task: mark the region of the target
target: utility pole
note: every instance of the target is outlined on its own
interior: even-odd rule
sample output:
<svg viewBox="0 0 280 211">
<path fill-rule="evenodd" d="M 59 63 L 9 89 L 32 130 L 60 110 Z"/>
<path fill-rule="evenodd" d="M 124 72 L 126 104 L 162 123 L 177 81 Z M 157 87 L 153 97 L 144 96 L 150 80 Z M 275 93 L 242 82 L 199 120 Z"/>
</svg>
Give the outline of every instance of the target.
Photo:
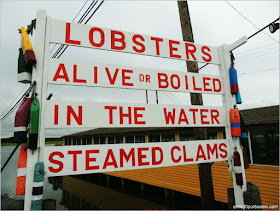
<svg viewBox="0 0 280 211">
<path fill-rule="evenodd" d="M 213 185 L 211 167 L 211 163 L 204 163 L 202 164 L 198 164 L 199 172 L 200 183 L 201 193 L 201 199 L 202 209 L 216 209 L 215 202 L 214 192 Z M 187 42 L 194 42 L 193 34 L 187 1 L 177 1 L 179 10 L 181 25 L 183 37 L 183 40 Z M 194 128 L 194 134 L 196 140 L 207 140 L 207 128 Z M 195 93 L 191 93 L 191 105 L 203 105 L 202 94 Z M 187 61 L 187 72 L 196 72 L 198 66 L 197 62 Z"/>
</svg>

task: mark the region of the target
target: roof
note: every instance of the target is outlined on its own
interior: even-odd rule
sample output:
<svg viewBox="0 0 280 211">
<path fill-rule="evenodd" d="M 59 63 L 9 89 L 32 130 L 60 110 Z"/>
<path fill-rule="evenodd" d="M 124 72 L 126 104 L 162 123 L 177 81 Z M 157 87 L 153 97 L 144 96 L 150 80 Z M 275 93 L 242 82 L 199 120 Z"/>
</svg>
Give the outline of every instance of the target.
<svg viewBox="0 0 280 211">
<path fill-rule="evenodd" d="M 245 124 L 246 125 L 255 125 L 274 124 L 279 124 L 279 105 L 274 106 L 264 107 L 259 108 L 249 109 L 239 111 L 242 113 Z"/>
<path fill-rule="evenodd" d="M 279 105 L 275 105 L 277 106 L 264 107 L 251 109 L 241 110 L 239 111 L 242 113 L 244 121 L 246 126 L 253 125 L 275 124 L 279 124 Z M 187 131 L 192 131 L 193 129 L 194 128 L 170 127 L 146 127 L 142 128 L 98 128 L 82 132 L 72 134 L 64 136 L 65 137 L 82 136 L 89 136 L 115 134 L 113 135 L 122 134 L 130 134 L 128 133 L 135 134 L 145 132 L 150 132 L 157 131 L 155 132 L 164 131 L 174 131 L 179 130 L 181 131 L 185 129 Z M 213 129 L 214 128 L 209 128 L 209 130 Z"/>
</svg>

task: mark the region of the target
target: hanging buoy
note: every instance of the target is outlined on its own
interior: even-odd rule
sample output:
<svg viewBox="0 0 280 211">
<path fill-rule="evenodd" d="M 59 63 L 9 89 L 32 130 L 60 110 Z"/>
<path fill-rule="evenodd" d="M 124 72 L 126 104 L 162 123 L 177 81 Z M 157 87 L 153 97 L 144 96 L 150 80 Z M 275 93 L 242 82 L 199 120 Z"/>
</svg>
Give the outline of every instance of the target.
<svg viewBox="0 0 280 211">
<path fill-rule="evenodd" d="M 33 188 L 32 192 L 31 209 L 32 210 L 41 210 L 42 208 L 43 189 L 44 181 L 44 163 L 42 162 L 38 162 L 35 164 L 34 173 Z"/>
<path fill-rule="evenodd" d="M 244 122 L 243 116 L 241 112 L 239 112 L 240 118 L 241 130 L 241 134 L 240 138 L 244 138 L 244 139 L 248 138 L 247 134 L 247 130 Z"/>
<path fill-rule="evenodd" d="M 244 165 L 244 169 L 248 169 L 249 167 L 249 161 L 247 155 L 243 146 L 241 144 L 242 154 L 243 152 Z"/>
<path fill-rule="evenodd" d="M 230 114 L 231 130 L 231 136 L 241 136 L 241 133 L 240 118 L 238 109 L 232 109 L 230 110 Z"/>
<path fill-rule="evenodd" d="M 19 49 L 18 66 L 18 82 L 25 83 L 29 83 L 31 82 L 32 66 L 27 66 L 25 63 L 23 52 L 22 48 Z"/>
<path fill-rule="evenodd" d="M 21 32 L 22 38 L 22 45 L 23 53 L 26 65 L 31 66 L 35 65 L 36 64 L 36 60 L 34 52 L 32 46 L 31 42 L 27 33 L 24 27 L 21 27 L 21 29 L 19 29 L 20 34 Z"/>
<path fill-rule="evenodd" d="M 239 90 L 238 88 L 238 93 L 235 95 L 236 99 L 236 103 L 238 104 L 242 104 L 242 102 L 241 95 Z"/>
<path fill-rule="evenodd" d="M 18 161 L 17 176 L 16 191 L 16 195 L 24 195 L 25 193 L 26 175 L 27 156 L 27 152 L 26 145 L 21 145 Z"/>
<path fill-rule="evenodd" d="M 234 158 L 234 171 L 236 179 L 236 184 L 242 187 L 243 183 L 242 172 L 241 162 L 240 159 L 240 155 L 236 149 L 235 147 L 234 156 L 233 154 Z"/>
<path fill-rule="evenodd" d="M 34 150 L 38 148 L 38 139 L 39 121 L 39 114 L 40 108 L 39 101 L 36 97 L 32 102 L 31 104 L 30 111 L 30 120 L 29 137 L 28 148 Z"/>
<path fill-rule="evenodd" d="M 235 69 L 232 67 L 231 66 L 229 72 L 230 76 L 230 80 L 231 90 L 231 94 L 237 94 L 238 92 L 238 86 L 237 73 L 236 69 Z"/>
<path fill-rule="evenodd" d="M 15 116 L 15 120 L 14 135 L 14 142 L 17 143 L 27 143 L 27 127 L 29 123 L 30 118 L 30 114 L 31 98 L 26 98 L 23 102 L 19 107 Z"/>
</svg>

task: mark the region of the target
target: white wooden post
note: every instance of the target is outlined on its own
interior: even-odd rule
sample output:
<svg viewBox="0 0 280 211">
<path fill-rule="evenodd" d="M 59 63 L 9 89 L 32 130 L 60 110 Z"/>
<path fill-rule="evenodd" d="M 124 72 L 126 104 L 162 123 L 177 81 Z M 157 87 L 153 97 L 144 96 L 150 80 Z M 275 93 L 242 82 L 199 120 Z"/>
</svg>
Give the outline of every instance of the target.
<svg viewBox="0 0 280 211">
<path fill-rule="evenodd" d="M 231 151 L 230 149 L 231 156 L 233 156 L 234 148 L 237 147 L 237 151 L 239 152 L 241 161 L 242 173 L 243 179 L 243 183 L 244 183 L 242 187 L 236 184 L 236 179 L 234 171 L 232 172 L 233 182 L 235 201 L 235 205 L 244 205 L 243 192 L 247 191 L 245 171 L 244 166 L 243 155 L 242 150 L 240 144 L 240 138 L 238 137 L 232 137 L 231 134 L 230 111 L 230 109 L 233 109 L 236 104 L 236 100 L 234 95 L 231 94 L 230 89 L 229 68 L 231 67 L 231 63 L 229 47 L 228 45 L 223 45 L 219 47 L 219 53 L 221 65 L 220 63 L 219 67 L 219 71 L 223 81 L 224 90 L 223 101 L 223 106 L 226 107 L 227 123 L 228 127 L 225 127 L 226 138 L 229 139 L 230 143 Z M 233 170 L 233 159 L 231 159 L 227 162 L 229 162 L 229 168 Z"/>
<path fill-rule="evenodd" d="M 37 63 L 35 68 L 33 68 L 32 75 L 32 83 L 36 80 L 36 89 L 37 97 L 39 101 L 40 105 L 40 118 L 38 140 L 38 149 L 33 151 L 28 149 L 27 164 L 26 180 L 25 197 L 24 206 L 24 210 L 30 210 L 31 206 L 32 194 L 32 190 L 34 173 L 34 169 L 35 163 L 39 161 L 44 162 L 43 157 L 44 159 L 43 153 L 45 145 L 45 112 L 47 84 L 46 72 L 45 72 L 48 61 L 49 53 L 49 46 L 48 38 L 47 20 L 46 11 L 38 10 L 37 12 L 36 25 L 35 40 L 34 51 L 36 58 Z M 49 29 L 49 22 L 48 27 Z"/>
</svg>

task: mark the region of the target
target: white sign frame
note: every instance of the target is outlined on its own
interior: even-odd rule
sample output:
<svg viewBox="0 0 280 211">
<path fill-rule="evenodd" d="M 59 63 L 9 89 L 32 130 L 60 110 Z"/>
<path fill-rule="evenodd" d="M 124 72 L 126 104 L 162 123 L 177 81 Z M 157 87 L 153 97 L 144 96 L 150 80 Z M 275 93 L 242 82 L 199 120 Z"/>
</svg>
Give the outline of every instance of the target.
<svg viewBox="0 0 280 211">
<path fill-rule="evenodd" d="M 55 29 L 57 29 L 56 33 L 61 30 L 51 26 L 56 22 L 49 17 L 48 18 L 45 11 L 39 10 L 38 9 L 36 21 L 36 32 L 34 50 L 37 61 L 37 67 L 33 68 L 32 77 L 32 82 L 36 81 L 37 83 L 36 89 L 37 97 L 41 106 L 40 115 L 39 136 L 38 145 L 39 149 L 34 151 L 29 149 L 28 150 L 26 184 L 24 210 L 30 210 L 30 208 L 32 197 L 32 188 L 34 172 L 34 167 L 36 162 L 44 162 L 45 156 L 44 154 L 46 149 L 45 144 L 46 115 L 47 105 L 46 103 L 48 82 L 47 73 L 49 62 L 49 47 L 50 43 L 55 41 L 58 43 L 66 44 L 63 40 L 59 40 L 54 36 Z M 243 193 L 246 191 L 246 181 L 245 172 L 243 164 L 243 155 L 241 150 L 239 137 L 231 137 L 230 130 L 230 125 L 229 112 L 236 103 L 235 98 L 230 92 L 229 74 L 228 71 L 231 65 L 230 58 L 230 52 L 238 46 L 246 42 L 248 38 L 244 37 L 230 45 L 223 45 L 217 48 L 211 46 L 211 49 L 215 49 L 213 58 L 216 58 L 210 63 L 218 64 L 220 74 L 222 78 L 222 84 L 224 92 L 223 97 L 223 106 L 226 110 L 226 118 L 227 124 L 225 127 L 226 134 L 230 145 L 229 155 L 233 154 L 234 147 L 236 147 L 240 155 L 243 179 L 244 184 L 241 189 L 236 183 L 235 175 L 233 172 L 233 178 L 234 192 L 236 205 L 244 205 Z M 77 28 L 84 27 L 86 31 L 91 26 L 87 26 L 78 24 L 70 24 Z M 158 56 L 154 51 L 144 55 Z M 162 57 L 169 58 L 168 53 L 164 51 Z M 229 158 L 229 168 L 233 168 L 232 163 L 232 159 Z M 197 62 L 204 62 L 206 61 L 201 61 L 201 53 Z M 131 49 L 121 52 L 127 52 L 132 53 Z M 93 47 L 91 46 L 86 46 L 89 44 L 84 44 L 84 47 Z M 67 22 L 60 21 L 60 23 L 64 24 Z M 178 52 L 182 52 L 182 49 L 178 49 Z M 74 39 L 77 35 L 73 34 Z M 184 43 L 186 42 L 179 41 L 179 43 Z M 133 36 L 131 32 L 129 36 Z M 199 46 L 201 45 L 193 44 Z"/>
</svg>

